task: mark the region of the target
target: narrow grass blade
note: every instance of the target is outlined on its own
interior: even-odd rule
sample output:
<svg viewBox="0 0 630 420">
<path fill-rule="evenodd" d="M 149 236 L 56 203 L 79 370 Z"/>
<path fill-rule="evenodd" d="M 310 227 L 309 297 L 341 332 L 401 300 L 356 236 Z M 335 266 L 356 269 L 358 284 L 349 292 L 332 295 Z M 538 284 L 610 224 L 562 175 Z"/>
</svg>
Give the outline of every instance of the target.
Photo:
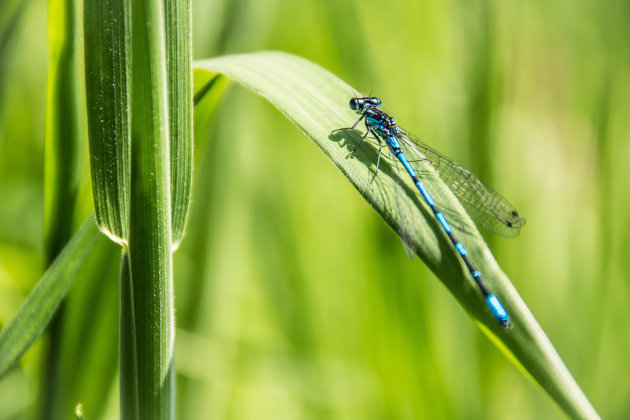
<svg viewBox="0 0 630 420">
<path fill-rule="evenodd" d="M 205 150 L 207 133 L 211 119 L 214 114 L 216 109 L 228 86 L 229 80 L 225 77 L 219 74 L 214 74 L 204 71 L 195 71 L 193 74 L 193 89 L 195 93 L 193 98 L 194 108 L 194 133 L 196 153 L 197 158 L 204 155 Z"/>
<path fill-rule="evenodd" d="M 53 411 L 45 413 L 45 419 L 65 419 L 79 401 L 86 407 L 90 418 L 101 418 L 107 408 L 109 399 L 102 397 L 110 394 L 118 379 L 118 365 L 119 359 L 117 341 L 119 326 L 119 287 L 118 283 L 120 255 L 120 246 L 102 237 L 96 244 L 83 264 L 64 300 L 64 321 L 62 327 L 62 342 L 59 367 L 60 377 L 58 381 L 59 386 Z"/>
<path fill-rule="evenodd" d="M 169 128 L 170 144 L 172 211 L 172 222 L 173 243 L 176 248 L 184 235 L 190 200 L 192 180 L 192 143 L 193 133 L 192 128 L 193 122 L 192 73 L 192 52 L 190 0 L 165 0 L 165 24 L 166 32 L 169 117 L 170 124 Z"/>
<path fill-rule="evenodd" d="M 41 334 L 50 320 L 79 269 L 99 236 L 99 231 L 95 223 L 94 217 L 90 216 L 52 264 L 26 299 L 14 317 L 0 333 L 0 377 L 15 363 Z"/>
<path fill-rule="evenodd" d="M 366 146 L 350 159 L 345 158 L 349 151 L 360 139 L 360 132 L 347 130 L 331 133 L 336 129 L 352 126 L 358 116 L 349 110 L 348 101 L 354 94 L 354 89 L 324 69 L 298 57 L 278 52 L 264 52 L 223 57 L 195 62 L 195 78 L 199 72 L 220 73 L 235 80 L 266 98 L 316 143 L 390 226 L 398 232 L 402 230 L 414 244 L 418 255 L 450 290 L 464 308 L 475 318 L 482 329 L 515 364 L 531 375 L 560 406 L 573 418 L 596 419 L 598 415 L 571 375 L 554 348 L 506 276 L 499 267 L 483 239 L 457 199 L 427 164 L 424 181 L 433 193 L 435 200 L 457 217 L 458 235 L 486 277 L 489 285 L 500 296 L 513 320 L 513 328 L 506 332 L 500 331 L 483 303 L 483 299 L 477 290 L 463 265 L 429 210 L 415 194 L 399 197 L 413 213 L 414 226 L 404 226 L 394 196 L 397 192 L 396 185 L 386 173 L 371 181 L 377 151 Z"/>
<path fill-rule="evenodd" d="M 129 179 L 130 165 L 129 161 L 130 145 L 130 115 L 129 111 L 130 101 L 129 85 L 130 69 L 129 49 L 130 45 L 130 3 L 122 0 L 86 0 L 84 6 L 84 24 L 86 92 L 91 171 L 93 195 L 97 221 L 102 230 L 118 242 L 125 242 L 128 233 Z"/>
</svg>

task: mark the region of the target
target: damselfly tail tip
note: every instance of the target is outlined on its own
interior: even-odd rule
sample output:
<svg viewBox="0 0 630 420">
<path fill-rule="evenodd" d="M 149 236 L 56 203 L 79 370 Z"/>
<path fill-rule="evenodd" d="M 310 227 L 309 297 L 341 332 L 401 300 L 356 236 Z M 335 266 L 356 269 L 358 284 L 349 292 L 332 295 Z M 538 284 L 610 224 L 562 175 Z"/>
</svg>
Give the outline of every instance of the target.
<svg viewBox="0 0 630 420">
<path fill-rule="evenodd" d="M 506 331 L 510 329 L 512 325 L 510 319 L 508 318 L 509 319 L 499 321 L 499 325 L 502 330 Z"/>
<path fill-rule="evenodd" d="M 497 296 L 491 293 L 486 296 L 486 302 L 489 308 L 502 329 L 505 330 L 509 329 L 511 325 L 510 318 L 505 309 L 497 297 Z"/>
</svg>

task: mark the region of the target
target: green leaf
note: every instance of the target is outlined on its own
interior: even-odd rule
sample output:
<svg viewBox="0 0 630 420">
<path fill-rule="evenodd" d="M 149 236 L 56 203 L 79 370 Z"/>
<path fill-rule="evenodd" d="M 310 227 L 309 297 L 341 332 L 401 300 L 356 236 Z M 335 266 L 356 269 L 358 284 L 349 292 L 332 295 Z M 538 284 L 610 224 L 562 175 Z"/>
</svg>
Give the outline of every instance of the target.
<svg viewBox="0 0 630 420">
<path fill-rule="evenodd" d="M 84 19 L 86 94 L 90 153 L 90 164 L 94 204 L 98 223 L 102 230 L 117 242 L 123 242 L 127 239 L 129 219 L 128 213 L 129 201 L 130 165 L 129 161 L 130 147 L 130 115 L 129 111 L 130 99 L 129 85 L 130 69 L 129 49 L 130 35 L 130 3 L 119 0 L 86 0 L 84 6 Z"/>
<path fill-rule="evenodd" d="M 196 155 L 197 159 L 205 154 L 205 147 L 207 143 L 205 134 L 207 133 L 211 119 L 214 114 L 219 102 L 227 88 L 228 84 L 228 79 L 219 74 L 215 74 L 204 71 L 193 71 L 193 77 L 194 95 L 193 100 L 195 112 L 194 113 L 194 128 Z"/>
<path fill-rule="evenodd" d="M 59 367 L 60 376 L 57 380 L 54 409 L 46 412 L 43 418 L 64 419 L 74 408 L 78 402 L 89 408 L 90 418 L 100 418 L 108 405 L 109 399 L 102 396 L 110 395 L 115 383 L 118 382 L 118 368 L 119 358 L 117 345 L 119 332 L 119 263 L 121 259 L 120 246 L 102 237 L 96 243 L 77 275 L 64 299 L 64 321 L 61 326 L 62 338 Z"/>
<path fill-rule="evenodd" d="M 117 242 L 127 242 L 129 219 L 130 163 L 130 90 L 131 60 L 130 56 L 131 40 L 130 32 L 131 2 L 118 0 L 86 1 L 84 15 L 86 78 L 91 167 L 94 200 L 98 222 L 102 229 Z M 173 241 L 176 246 L 183 238 L 190 200 L 192 169 L 192 52 L 190 21 L 190 1 L 169 0 L 164 2 L 164 15 L 169 117 L 168 133 L 170 146 Z"/>
<path fill-rule="evenodd" d="M 67 291 L 75 276 L 99 236 L 99 231 L 95 223 L 94 217 L 90 216 L 52 264 L 28 296 L 13 318 L 0 333 L 0 377 L 17 361 L 37 338 L 41 335 Z"/>
<path fill-rule="evenodd" d="M 492 340 L 512 361 L 535 379 L 546 391 L 571 417 L 593 419 L 599 417 L 527 307 L 498 265 L 477 229 L 456 198 L 428 164 L 424 165 L 427 174 L 423 180 L 447 214 L 457 216 L 457 233 L 469 252 L 470 257 L 484 274 L 489 285 L 501 299 L 512 319 L 513 327 L 507 331 L 500 330 L 485 306 L 482 295 L 478 291 L 466 268 L 433 216 L 432 212 L 416 194 L 399 194 L 399 188 L 393 179 L 395 175 L 392 167 L 382 162 L 380 175 L 372 181 L 377 152 L 376 146 L 363 145 L 349 160 L 345 157 L 361 138 L 361 132 L 346 130 L 332 133 L 333 130 L 351 126 L 359 117 L 348 108 L 348 101 L 357 91 L 326 70 L 302 58 L 279 52 L 265 52 L 215 58 L 194 63 L 195 80 L 201 80 L 204 72 L 207 78 L 219 73 L 231 78 L 266 98 L 300 129 L 313 140 L 392 228 L 397 232 L 404 228 L 405 237 L 413 243 L 418 255 L 440 279 Z M 204 86 L 195 86 L 195 97 L 197 100 Z M 400 208 L 409 210 L 401 213 Z"/>
<path fill-rule="evenodd" d="M 184 235 L 190 200 L 192 180 L 192 140 L 193 132 L 192 61 L 191 17 L 189 0 L 165 0 L 165 15 L 168 87 L 170 152 L 171 169 L 172 219 L 173 244 L 177 248 Z"/>
</svg>

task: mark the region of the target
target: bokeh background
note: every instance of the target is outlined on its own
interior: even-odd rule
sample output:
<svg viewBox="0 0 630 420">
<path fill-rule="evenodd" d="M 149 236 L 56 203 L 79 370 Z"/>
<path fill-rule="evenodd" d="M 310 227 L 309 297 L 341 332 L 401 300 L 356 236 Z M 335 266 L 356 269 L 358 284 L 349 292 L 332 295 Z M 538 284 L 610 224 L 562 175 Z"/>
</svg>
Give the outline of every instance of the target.
<svg viewBox="0 0 630 420">
<path fill-rule="evenodd" d="M 627 267 L 630 238 L 630 117 L 630 2 L 619 0 L 542 1 L 470 0 L 425 1 L 329 0 L 193 0 L 194 56 L 198 59 L 225 54 L 272 49 L 298 54 L 329 69 L 363 93 L 374 92 L 400 124 L 466 166 L 509 199 L 529 221 L 516 241 L 486 236 L 491 248 L 590 400 L 605 419 L 624 419 L 630 417 L 630 296 Z M 197 133 L 193 199 L 187 236 L 175 256 L 177 338 L 178 414 L 181 419 L 538 419 L 565 418 L 553 402 L 492 345 L 420 260 L 409 261 L 399 240 L 318 148 L 267 102 L 238 86 L 231 88 L 218 108 L 208 132 Z M 47 71 L 46 1 L 1 0 L 0 5 L 0 326 L 5 325 L 43 272 L 43 142 Z M 76 402 L 82 402 L 87 418 L 117 418 L 117 337 L 119 249 L 102 238 L 70 290 L 63 349 L 66 400 L 58 403 L 68 419 Z M 30 419 L 37 413 L 43 354 L 48 342 L 44 336 L 0 382 L 0 419 Z M 85 140 L 83 155 L 85 177 L 77 181 L 82 194 L 76 224 L 92 211 Z"/>
</svg>

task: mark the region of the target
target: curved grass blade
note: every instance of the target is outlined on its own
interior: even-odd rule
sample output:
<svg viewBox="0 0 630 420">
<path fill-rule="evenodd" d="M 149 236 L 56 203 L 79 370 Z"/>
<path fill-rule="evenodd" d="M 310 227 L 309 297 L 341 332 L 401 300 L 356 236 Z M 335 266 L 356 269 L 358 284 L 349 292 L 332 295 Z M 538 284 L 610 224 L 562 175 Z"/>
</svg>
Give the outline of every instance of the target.
<svg viewBox="0 0 630 420">
<path fill-rule="evenodd" d="M 354 89 L 329 72 L 302 58 L 279 52 L 265 52 L 222 57 L 196 62 L 194 72 L 220 73 L 235 80 L 266 98 L 317 144 L 392 228 L 404 232 L 416 249 L 418 255 L 450 290 L 464 308 L 477 320 L 480 327 L 514 363 L 532 376 L 570 417 L 590 419 L 600 418 L 573 378 L 539 325 L 506 276 L 500 269 L 480 234 L 459 201 L 435 173 L 425 181 L 434 194 L 434 199 L 454 210 L 460 215 L 462 231 L 458 233 L 473 259 L 485 275 L 488 284 L 500 297 L 512 318 L 514 328 L 502 333 L 494 322 L 474 284 L 430 211 L 416 194 L 408 194 L 399 198 L 408 202 L 407 208 L 412 209 L 415 222 L 414 226 L 404 226 L 393 199 L 397 187 L 391 178 L 393 171 L 385 171 L 376 178 L 372 188 L 366 188 L 372 175 L 377 153 L 375 146 L 359 148 L 351 160 L 344 158 L 361 137 L 358 130 L 331 131 L 350 125 L 356 120 L 356 115 L 348 107 L 348 99 L 353 96 Z M 427 171 L 433 171 L 428 164 Z"/>
<path fill-rule="evenodd" d="M 41 334 L 50 320 L 73 280 L 77 272 L 90 252 L 98 237 L 99 233 L 94 216 L 90 216 L 79 230 L 73 237 L 27 297 L 13 318 L 0 333 L 0 378 L 15 363 Z"/>
</svg>

